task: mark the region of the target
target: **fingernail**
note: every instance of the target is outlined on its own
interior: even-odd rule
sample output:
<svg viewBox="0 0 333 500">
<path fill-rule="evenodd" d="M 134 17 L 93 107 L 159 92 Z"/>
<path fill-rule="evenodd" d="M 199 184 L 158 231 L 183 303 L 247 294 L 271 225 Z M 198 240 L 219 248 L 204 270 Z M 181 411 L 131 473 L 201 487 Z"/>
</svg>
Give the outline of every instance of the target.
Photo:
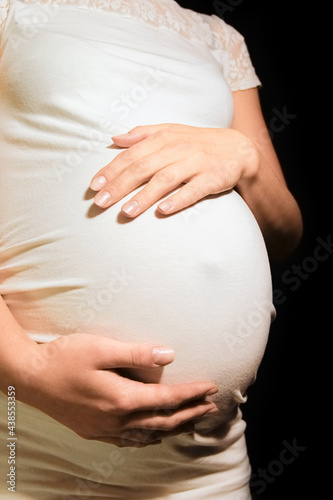
<svg viewBox="0 0 333 500">
<path fill-rule="evenodd" d="M 215 387 L 211 389 L 206 393 L 206 396 L 210 396 L 215 394 L 219 391 L 217 387 Z"/>
<path fill-rule="evenodd" d="M 99 176 L 95 178 L 94 178 L 91 183 L 90 186 L 92 190 L 97 191 L 98 191 L 104 187 L 107 182 L 107 179 L 103 176 Z"/>
<path fill-rule="evenodd" d="M 115 136 L 113 136 L 112 139 L 125 139 L 131 136 L 130 135 L 129 133 L 128 133 L 124 133 L 126 134 L 122 134 Z"/>
<path fill-rule="evenodd" d="M 129 201 L 123 205 L 122 210 L 125 214 L 132 216 L 138 211 L 139 205 L 137 201 Z"/>
<path fill-rule="evenodd" d="M 171 201 L 167 200 L 165 201 L 163 201 L 160 205 L 159 203 L 158 207 L 161 211 L 166 213 L 170 211 L 173 207 L 173 203 Z"/>
<path fill-rule="evenodd" d="M 154 364 L 159 365 L 165 365 L 170 363 L 174 361 L 175 354 L 174 350 L 167 347 L 154 347 L 152 352 Z"/>
<path fill-rule="evenodd" d="M 96 195 L 94 199 L 94 203 L 100 207 L 104 208 L 111 200 L 111 196 L 109 192 L 105 191 L 101 191 Z"/>
</svg>

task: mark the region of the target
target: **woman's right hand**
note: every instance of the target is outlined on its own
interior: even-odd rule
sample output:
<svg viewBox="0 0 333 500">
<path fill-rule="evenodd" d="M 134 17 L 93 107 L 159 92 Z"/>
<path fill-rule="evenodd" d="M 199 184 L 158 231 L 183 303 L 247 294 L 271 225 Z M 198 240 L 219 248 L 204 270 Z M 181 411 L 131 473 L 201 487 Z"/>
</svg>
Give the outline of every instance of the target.
<svg viewBox="0 0 333 500">
<path fill-rule="evenodd" d="M 43 344 L 36 344 L 33 350 L 25 360 L 17 389 L 17 399 L 37 408 L 72 430 L 81 437 L 110 443 L 120 447 L 127 446 L 141 447 L 160 442 L 165 437 L 192 429 L 192 421 L 208 413 L 217 413 L 215 404 L 204 399 L 217 391 L 216 386 L 212 382 L 202 381 L 173 385 L 141 383 L 122 376 L 120 368 L 148 368 L 155 370 L 172 362 L 174 358 L 174 351 L 161 347 L 155 347 L 151 345 L 120 342 L 109 338 L 83 334 L 74 334 Z"/>
</svg>

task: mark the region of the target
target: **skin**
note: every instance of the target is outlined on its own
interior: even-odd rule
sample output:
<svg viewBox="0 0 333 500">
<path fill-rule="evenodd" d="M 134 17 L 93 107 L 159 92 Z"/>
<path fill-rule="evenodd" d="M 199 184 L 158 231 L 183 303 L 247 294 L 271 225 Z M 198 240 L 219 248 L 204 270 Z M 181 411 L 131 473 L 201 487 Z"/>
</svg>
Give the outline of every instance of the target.
<svg viewBox="0 0 333 500">
<path fill-rule="evenodd" d="M 1 358 L 0 377 L 0 389 L 5 395 L 9 386 L 14 386 L 17 400 L 37 408 L 72 430 L 82 438 L 101 441 L 121 447 L 129 446 L 140 447 L 159 443 L 163 437 L 193 431 L 193 421 L 203 416 L 216 413 L 217 409 L 215 404 L 205 399 L 219 390 L 214 384 L 208 381 L 201 381 L 176 385 L 156 384 L 146 384 L 128 379 L 122 375 L 118 368 L 141 368 L 157 370 L 173 361 L 176 353 L 164 346 L 124 343 L 107 338 L 84 334 L 73 334 L 45 344 L 39 344 L 32 340 L 18 324 L 0 297 L 1 334 L 0 339 Z"/>
<path fill-rule="evenodd" d="M 298 205 L 288 188 L 283 173 L 268 132 L 262 113 L 257 89 L 233 92 L 234 108 L 234 118 L 230 129 L 202 128 L 176 124 L 166 124 L 136 127 L 127 134 L 111 138 L 115 145 L 125 149 L 109 164 L 101 169 L 93 178 L 90 187 L 97 192 L 94 201 L 99 207 L 106 208 L 119 201 L 140 185 L 146 183 L 144 187 L 122 207 L 123 214 L 132 218 L 138 216 L 175 188 L 180 187 L 178 191 L 158 204 L 157 209 L 163 214 L 169 215 L 189 206 L 208 195 L 222 193 L 231 189 L 236 189 L 244 199 L 254 214 L 263 233 L 270 256 L 275 260 L 284 260 L 292 253 L 299 243 L 302 233 L 302 219 Z"/>
<path fill-rule="evenodd" d="M 124 343 L 84 334 L 72 335 L 44 344 L 35 343 L 18 324 L 0 297 L 1 334 L 0 339 L 1 360 L 0 377 L 0 390 L 6 394 L 8 386 L 16 386 L 17 399 L 39 409 L 86 439 L 93 439 L 121 446 L 141 447 L 160 442 L 166 436 L 191 431 L 196 418 L 218 412 L 216 406 L 206 399 L 218 390 L 209 380 L 171 386 L 136 382 L 122 376 L 118 368 L 145 368 L 156 370 L 174 360 L 174 352 L 166 347 Z M 234 92 L 234 119 L 230 129 L 208 129 L 172 124 L 137 127 L 124 137 L 113 137 L 114 144 L 125 149 L 111 163 L 100 170 L 92 180 L 91 187 L 97 191 L 94 203 L 106 209 L 146 181 L 146 185 L 121 209 L 129 218 L 138 216 L 176 187 L 182 188 L 158 206 L 160 212 L 168 215 L 183 209 L 208 195 L 236 189 L 252 210 L 262 230 L 271 259 L 282 260 L 289 256 L 298 244 L 302 233 L 302 221 L 298 205 L 288 189 L 261 112 L 257 90 Z M 97 180 L 104 177 L 104 184 Z M 111 197 L 106 201 L 105 192 Z"/>
</svg>

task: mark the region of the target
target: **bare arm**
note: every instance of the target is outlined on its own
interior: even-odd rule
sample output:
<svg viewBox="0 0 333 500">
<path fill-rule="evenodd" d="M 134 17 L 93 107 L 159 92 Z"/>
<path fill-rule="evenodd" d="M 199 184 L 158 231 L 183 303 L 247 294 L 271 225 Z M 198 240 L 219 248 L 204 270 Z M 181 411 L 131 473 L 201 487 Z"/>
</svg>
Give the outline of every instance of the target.
<svg viewBox="0 0 333 500">
<path fill-rule="evenodd" d="M 234 116 L 232 128 L 240 132 L 251 139 L 258 152 L 257 166 L 250 177 L 244 176 L 235 187 L 253 212 L 262 230 L 270 256 L 275 260 L 283 260 L 291 254 L 298 244 L 302 234 L 302 217 L 297 203 L 287 186 L 279 161 L 269 135 L 262 113 L 257 89 L 234 92 Z"/>
</svg>

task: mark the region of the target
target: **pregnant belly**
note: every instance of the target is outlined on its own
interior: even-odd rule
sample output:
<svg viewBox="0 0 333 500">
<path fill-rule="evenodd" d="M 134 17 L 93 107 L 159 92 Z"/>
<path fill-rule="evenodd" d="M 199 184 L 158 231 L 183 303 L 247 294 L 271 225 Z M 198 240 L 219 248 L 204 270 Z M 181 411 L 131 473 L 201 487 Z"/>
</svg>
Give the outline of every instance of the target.
<svg viewBox="0 0 333 500">
<path fill-rule="evenodd" d="M 176 361 L 160 372 L 136 372 L 133 376 L 145 380 L 172 383 L 205 379 L 215 381 L 221 390 L 215 400 L 222 409 L 243 401 L 246 389 L 254 380 L 265 349 L 273 311 L 271 291 L 271 278 L 265 246 L 258 226 L 251 212 L 236 191 L 227 194 L 209 198 L 184 211 L 169 217 L 157 216 L 154 206 L 136 219 L 129 221 L 119 215 L 119 204 L 103 212 L 91 207 L 91 199 L 84 199 L 76 208 L 73 199 L 70 206 L 63 200 L 60 217 L 59 201 L 49 201 L 48 210 L 36 212 L 36 220 L 29 214 L 29 225 L 23 214 L 11 232 L 9 223 L 7 235 L 26 236 L 26 241 L 11 246 L 6 264 L 1 266 L 2 285 L 1 292 L 12 311 L 24 328 L 39 340 L 51 339 L 56 336 L 80 332 L 109 336 L 124 341 L 134 341 L 168 345 L 176 350 Z M 28 236 L 29 228 L 34 228 L 34 237 Z M 87 178 L 81 184 L 87 186 Z"/>
<path fill-rule="evenodd" d="M 144 381 L 175 383 L 205 379 L 214 381 L 220 389 L 219 393 L 214 399 L 225 417 L 235 404 L 244 402 L 247 388 L 255 379 L 265 349 L 273 313 L 270 270 L 265 247 L 260 230 L 252 214 L 244 202 L 236 192 L 210 198 L 179 214 L 166 218 L 159 218 L 151 211 L 135 221 L 125 224 L 122 245 L 122 258 L 117 267 L 118 278 L 113 280 L 113 286 L 96 293 L 94 302 L 83 304 L 82 312 L 98 317 L 99 325 L 103 324 L 103 333 L 108 332 L 108 326 L 112 323 L 114 336 L 121 340 L 142 341 L 171 346 L 176 350 L 176 359 L 173 363 L 159 372 L 137 370 L 132 373 L 133 377 Z"/>
</svg>

